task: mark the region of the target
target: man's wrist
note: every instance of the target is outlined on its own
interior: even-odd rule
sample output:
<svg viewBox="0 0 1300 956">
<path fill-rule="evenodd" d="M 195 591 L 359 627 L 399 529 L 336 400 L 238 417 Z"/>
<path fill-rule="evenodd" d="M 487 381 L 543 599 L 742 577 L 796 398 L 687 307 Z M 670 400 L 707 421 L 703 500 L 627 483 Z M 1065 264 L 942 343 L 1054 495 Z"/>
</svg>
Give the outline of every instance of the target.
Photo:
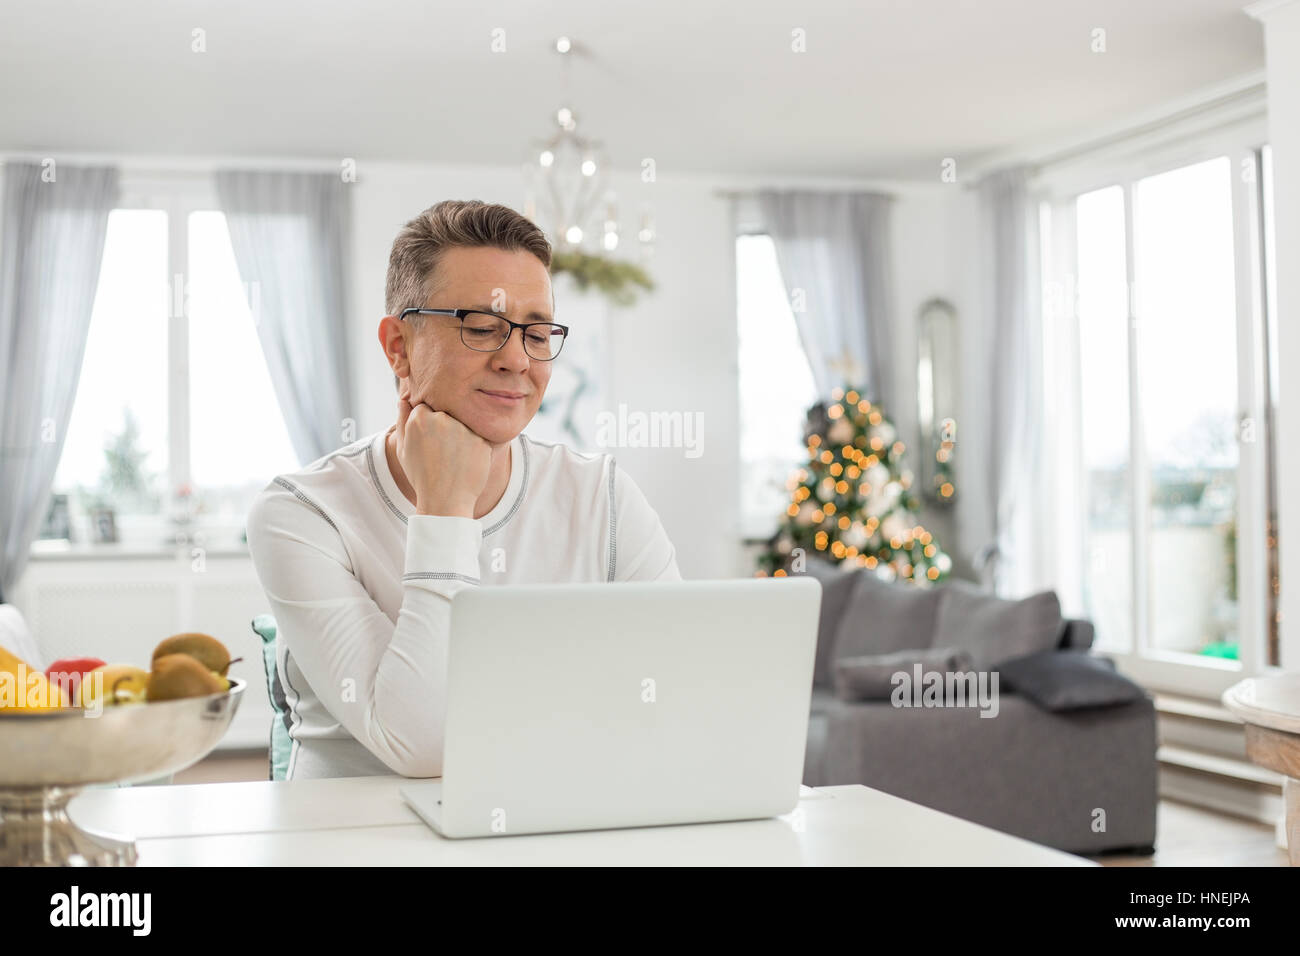
<svg viewBox="0 0 1300 956">
<path fill-rule="evenodd" d="M 442 516 L 474 517 L 474 501 L 469 501 L 452 502 L 439 499 L 425 499 L 417 498 L 416 513 L 421 515 Z"/>
</svg>

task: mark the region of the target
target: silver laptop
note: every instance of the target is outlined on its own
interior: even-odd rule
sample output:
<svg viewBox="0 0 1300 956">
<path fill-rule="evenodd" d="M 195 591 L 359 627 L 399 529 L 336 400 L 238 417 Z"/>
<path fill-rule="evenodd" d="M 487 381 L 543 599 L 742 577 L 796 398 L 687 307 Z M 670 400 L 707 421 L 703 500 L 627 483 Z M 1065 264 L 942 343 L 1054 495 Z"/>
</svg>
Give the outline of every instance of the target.
<svg viewBox="0 0 1300 956">
<path fill-rule="evenodd" d="M 443 777 L 402 786 L 403 797 L 435 831 L 447 837 L 471 837 L 757 819 L 789 813 L 800 799 L 821 592 L 815 578 L 531 585 L 465 588 L 452 598 Z"/>
</svg>

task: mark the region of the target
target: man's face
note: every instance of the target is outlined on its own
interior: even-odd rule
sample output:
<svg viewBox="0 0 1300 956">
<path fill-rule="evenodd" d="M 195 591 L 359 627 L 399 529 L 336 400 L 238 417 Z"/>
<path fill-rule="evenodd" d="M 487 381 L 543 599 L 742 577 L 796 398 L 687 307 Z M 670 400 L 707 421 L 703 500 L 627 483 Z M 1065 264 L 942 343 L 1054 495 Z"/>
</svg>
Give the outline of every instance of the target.
<svg viewBox="0 0 1300 956">
<path fill-rule="evenodd" d="M 459 320 L 451 316 L 428 315 L 421 329 L 406 336 L 409 364 L 410 401 L 413 405 L 423 402 L 435 410 L 445 412 L 494 445 L 508 442 L 521 432 L 537 412 L 550 379 L 552 363 L 531 358 L 524 349 L 521 330 L 513 329 L 506 343 L 496 352 L 473 351 L 461 341 Z M 546 267 L 530 252 L 473 247 L 454 247 L 446 250 L 437 268 L 438 285 L 424 307 L 447 309 L 464 308 L 499 314 L 514 322 L 553 321 L 551 281 Z"/>
</svg>

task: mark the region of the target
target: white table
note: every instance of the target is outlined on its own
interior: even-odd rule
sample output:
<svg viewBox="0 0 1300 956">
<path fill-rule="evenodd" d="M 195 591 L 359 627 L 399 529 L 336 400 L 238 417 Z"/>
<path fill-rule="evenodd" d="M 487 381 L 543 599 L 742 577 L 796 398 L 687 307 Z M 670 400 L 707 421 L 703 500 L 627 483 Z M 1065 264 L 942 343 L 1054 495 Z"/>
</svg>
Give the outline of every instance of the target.
<svg viewBox="0 0 1300 956">
<path fill-rule="evenodd" d="M 444 839 L 426 826 L 397 792 L 407 779 L 389 775 L 285 782 L 250 782 L 99 789 L 82 792 L 68 806 L 73 820 L 83 828 L 136 839 L 140 866 L 530 865 L 984 865 L 1045 866 L 1095 865 L 1086 859 L 1034 844 L 863 786 L 802 788 L 800 803 L 792 813 L 768 820 L 455 840 Z"/>
<path fill-rule="evenodd" d="M 1270 677 L 1245 679 L 1224 691 L 1221 698 L 1224 705 L 1244 721 L 1247 757 L 1253 762 L 1284 775 L 1285 827 L 1289 860 L 1291 866 L 1300 866 L 1300 674 L 1283 674 Z"/>
</svg>

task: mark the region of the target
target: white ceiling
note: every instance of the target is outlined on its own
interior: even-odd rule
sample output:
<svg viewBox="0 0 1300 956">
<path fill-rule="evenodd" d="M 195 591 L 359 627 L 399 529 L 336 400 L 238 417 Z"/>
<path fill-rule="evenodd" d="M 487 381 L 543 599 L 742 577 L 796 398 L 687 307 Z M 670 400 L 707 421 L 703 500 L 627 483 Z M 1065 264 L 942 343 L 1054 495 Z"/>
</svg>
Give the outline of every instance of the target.
<svg viewBox="0 0 1300 956">
<path fill-rule="evenodd" d="M 701 171 L 778 176 L 934 178 L 942 157 L 967 158 L 1071 135 L 1263 68 L 1262 28 L 1241 11 L 1245 0 L 805 0 L 614 2 L 610 0 L 480 0 L 453 5 L 435 0 L 135 0 L 123 4 L 96 0 L 0 0 L 0 151 L 393 159 L 461 164 L 518 162 L 544 133 L 561 98 L 560 59 L 550 45 L 563 32 L 591 52 L 572 62 L 572 103 L 582 131 L 603 139 L 615 166 L 631 168 L 653 156 L 659 172 Z M 791 30 L 806 30 L 807 53 L 791 53 Z M 492 29 L 505 30 L 506 53 L 491 53 Z M 1090 51 L 1094 28 L 1105 29 L 1106 53 Z M 206 53 L 190 51 L 195 27 L 206 31 Z"/>
</svg>

